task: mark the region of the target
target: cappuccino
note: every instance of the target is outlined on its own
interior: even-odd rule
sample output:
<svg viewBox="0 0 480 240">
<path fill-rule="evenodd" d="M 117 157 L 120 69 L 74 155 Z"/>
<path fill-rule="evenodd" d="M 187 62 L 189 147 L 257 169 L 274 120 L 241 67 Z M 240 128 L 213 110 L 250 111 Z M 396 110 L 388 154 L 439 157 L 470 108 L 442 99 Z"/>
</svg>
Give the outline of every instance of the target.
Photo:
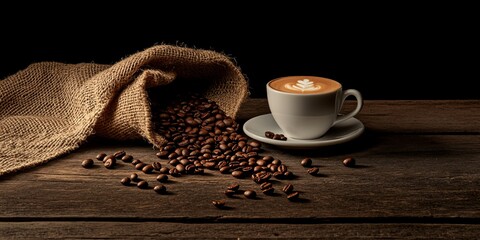
<svg viewBox="0 0 480 240">
<path fill-rule="evenodd" d="M 289 93 L 304 94 L 314 94 L 332 92 L 337 90 L 341 88 L 341 85 L 337 82 L 326 78 L 311 76 L 289 76 L 275 79 L 269 82 L 269 86 L 273 89 L 283 92 Z"/>
</svg>

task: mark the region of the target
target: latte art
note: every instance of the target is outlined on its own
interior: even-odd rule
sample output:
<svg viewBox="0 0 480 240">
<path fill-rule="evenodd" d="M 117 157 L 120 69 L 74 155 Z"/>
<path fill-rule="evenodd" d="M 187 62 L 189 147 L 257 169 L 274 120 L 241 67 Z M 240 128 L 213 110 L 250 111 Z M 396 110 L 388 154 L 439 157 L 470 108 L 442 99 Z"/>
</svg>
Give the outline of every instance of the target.
<svg viewBox="0 0 480 240">
<path fill-rule="evenodd" d="M 320 77 L 310 76 L 289 76 L 275 79 L 269 82 L 269 86 L 274 89 L 282 92 L 298 94 L 313 94 L 333 92 L 341 88 L 341 85 L 337 82 L 330 79 Z"/>
<path fill-rule="evenodd" d="M 287 83 L 285 84 L 285 88 L 295 91 L 299 91 L 303 92 L 308 91 L 317 91 L 321 89 L 321 86 L 318 84 L 316 84 L 308 79 L 304 79 L 302 80 L 298 80 L 297 83 L 293 84 L 291 83 Z"/>
</svg>

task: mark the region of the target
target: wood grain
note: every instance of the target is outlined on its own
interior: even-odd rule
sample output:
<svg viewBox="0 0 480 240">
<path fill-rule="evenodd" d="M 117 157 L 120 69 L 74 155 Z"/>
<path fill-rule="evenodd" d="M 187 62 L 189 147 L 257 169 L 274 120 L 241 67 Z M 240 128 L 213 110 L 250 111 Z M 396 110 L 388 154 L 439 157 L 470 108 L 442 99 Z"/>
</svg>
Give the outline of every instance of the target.
<svg viewBox="0 0 480 240">
<path fill-rule="evenodd" d="M 81 168 L 82 159 L 93 158 L 100 152 L 112 153 L 121 149 L 146 162 L 157 161 L 154 149 L 146 142 L 118 142 L 94 138 L 75 152 L 24 173 L 0 177 L 0 238 L 34 238 L 38 237 L 61 238 L 108 238 L 199 237 L 242 238 L 263 237 L 346 238 L 475 238 L 479 234 L 480 210 L 480 129 L 479 100 L 465 101 L 365 101 L 365 108 L 358 117 L 366 126 L 366 132 L 358 139 L 341 145 L 305 151 L 286 150 L 264 145 L 263 155 L 271 155 L 283 161 L 297 176 L 292 180 L 275 180 L 276 195 L 268 196 L 261 194 L 259 186 L 249 179 L 238 179 L 209 170 L 204 176 L 183 176 L 167 182 L 168 195 L 158 195 L 152 189 L 142 190 L 133 186 L 125 187 L 120 184 L 120 179 L 135 172 L 154 186 L 156 174 L 144 174 L 133 169 L 132 165 L 121 162 L 114 170 L 105 169 L 97 160 L 93 169 Z M 239 118 L 240 122 L 269 111 L 265 99 L 251 99 L 243 105 Z M 260 195 L 256 200 L 245 199 L 241 194 L 228 199 L 222 194 L 228 184 L 238 182 L 242 190 L 253 189 Z M 289 202 L 279 190 L 285 183 L 292 183 L 301 194 L 300 202 Z M 312 157 L 321 174 L 317 177 L 309 176 L 299 162 L 305 157 Z M 344 167 L 340 162 L 347 156 L 355 157 L 359 166 L 353 169 Z M 226 199 L 228 208 L 221 211 L 210 204 L 213 199 Z"/>
<path fill-rule="evenodd" d="M 214 238 L 227 239 L 278 238 L 329 239 L 370 239 L 374 238 L 385 239 L 450 239 L 454 238 L 467 239 L 476 239 L 480 234 L 480 226 L 475 224 L 410 224 L 406 223 L 400 224 L 260 224 L 240 223 L 207 224 L 197 223 L 193 224 L 157 222 L 98 222 L 94 221 L 64 222 L 18 222 L 10 223 L 0 222 L 0 238 L 5 239 L 93 239 L 158 239 L 162 238 L 175 239 L 179 238 L 200 239 L 210 239 Z"/>
</svg>

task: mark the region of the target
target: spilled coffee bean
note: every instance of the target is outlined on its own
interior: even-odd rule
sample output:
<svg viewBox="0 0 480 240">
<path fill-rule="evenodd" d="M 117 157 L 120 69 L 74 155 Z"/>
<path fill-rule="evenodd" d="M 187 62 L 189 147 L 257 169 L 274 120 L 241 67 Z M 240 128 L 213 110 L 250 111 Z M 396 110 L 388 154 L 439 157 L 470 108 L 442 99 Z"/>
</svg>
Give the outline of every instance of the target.
<svg viewBox="0 0 480 240">
<path fill-rule="evenodd" d="M 161 194 L 165 194 L 167 190 L 165 186 L 163 185 L 156 185 L 153 190 L 158 193 Z"/>
<path fill-rule="evenodd" d="M 319 171 L 319 168 L 315 167 L 308 169 L 307 172 L 308 174 L 313 175 L 317 175 Z"/>
<path fill-rule="evenodd" d="M 222 209 L 225 205 L 227 203 L 223 200 L 213 200 L 212 202 L 213 206 L 218 207 L 216 208 Z"/>
<path fill-rule="evenodd" d="M 129 177 L 125 177 L 121 179 L 121 183 L 126 186 L 130 185 L 131 179 Z"/>
<path fill-rule="evenodd" d="M 294 188 L 292 184 L 288 184 L 286 185 L 282 188 L 282 191 L 287 194 L 291 193 L 292 192 Z"/>
<path fill-rule="evenodd" d="M 344 166 L 351 168 L 355 167 L 356 163 L 355 159 L 351 157 L 347 157 L 349 158 L 344 159 L 342 162 Z"/>
<path fill-rule="evenodd" d="M 312 163 L 312 159 L 310 158 L 305 158 L 301 161 L 301 165 L 304 167 L 311 167 Z"/>
<path fill-rule="evenodd" d="M 256 192 L 252 190 L 248 190 L 244 192 L 244 196 L 247 198 L 252 199 L 256 198 Z"/>
<path fill-rule="evenodd" d="M 95 162 L 91 159 L 85 159 L 87 160 L 83 160 L 81 165 L 83 165 L 81 166 L 85 168 L 89 168 L 93 167 L 94 163 Z"/>
<path fill-rule="evenodd" d="M 293 201 L 298 200 L 300 193 L 298 192 L 293 192 L 289 194 L 288 193 L 287 198 L 288 200 Z"/>
<path fill-rule="evenodd" d="M 147 182 L 142 180 L 143 181 L 139 181 L 137 184 L 137 187 L 141 189 L 145 189 L 148 188 L 148 184 Z"/>
</svg>

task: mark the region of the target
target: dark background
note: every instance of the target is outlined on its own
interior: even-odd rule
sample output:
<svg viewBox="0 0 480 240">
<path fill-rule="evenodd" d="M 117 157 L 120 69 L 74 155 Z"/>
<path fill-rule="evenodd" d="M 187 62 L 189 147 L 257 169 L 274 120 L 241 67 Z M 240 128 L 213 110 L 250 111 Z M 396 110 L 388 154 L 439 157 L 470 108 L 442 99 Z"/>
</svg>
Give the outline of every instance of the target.
<svg viewBox="0 0 480 240">
<path fill-rule="evenodd" d="M 178 6 L 124 5 L 121 11 L 108 8 L 102 9 L 94 5 L 63 6 L 63 11 L 46 8 L 30 13 L 22 12 L 20 8 L 9 9 L 3 8 L 4 13 L 1 17 L 0 80 L 26 67 L 31 63 L 41 61 L 113 63 L 126 56 L 156 44 L 165 43 L 220 51 L 232 56 L 249 79 L 252 97 L 265 97 L 265 83 L 273 78 L 289 75 L 316 75 L 335 79 L 341 82 L 345 88 L 355 88 L 361 91 L 366 99 L 479 99 L 480 94 L 473 84 L 479 79 L 478 68 L 478 14 L 469 6 L 432 5 L 424 6 L 398 6 L 364 5 L 332 8 L 320 8 L 298 4 L 281 6 L 280 10 L 248 6 L 226 6 L 221 10 L 207 11 L 190 5 L 188 11 Z"/>
</svg>

